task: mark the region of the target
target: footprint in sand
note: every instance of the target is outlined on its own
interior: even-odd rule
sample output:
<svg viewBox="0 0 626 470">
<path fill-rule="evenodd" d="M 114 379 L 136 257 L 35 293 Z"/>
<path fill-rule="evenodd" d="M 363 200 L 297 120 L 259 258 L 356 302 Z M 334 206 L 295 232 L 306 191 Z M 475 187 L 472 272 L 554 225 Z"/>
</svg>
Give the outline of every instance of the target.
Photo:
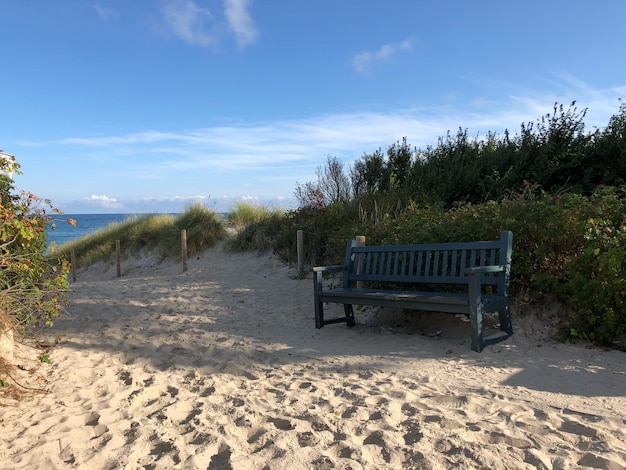
<svg viewBox="0 0 626 470">
<path fill-rule="evenodd" d="M 494 444 L 498 445 L 503 444 L 513 447 L 521 449 L 528 449 L 532 447 L 532 443 L 527 440 L 506 435 L 502 433 L 496 432 L 491 432 L 484 436 L 485 442 L 489 444 Z"/>
<path fill-rule="evenodd" d="M 560 430 L 575 435 L 588 437 L 594 439 L 598 439 L 598 431 L 583 424 L 575 421 L 570 420 L 566 420 L 560 425 Z"/>
<path fill-rule="evenodd" d="M 128 386 L 132 385 L 133 381 L 133 380 L 129 372 L 127 371 L 120 370 L 117 375 L 118 375 L 119 380 L 123 382 L 124 384 Z"/>
<path fill-rule="evenodd" d="M 403 436 L 404 441 L 406 445 L 410 446 L 416 444 L 422 439 L 423 435 L 420 425 L 419 421 L 415 419 L 409 419 L 402 422 L 401 425 L 406 432 Z"/>
<path fill-rule="evenodd" d="M 219 449 L 217 454 L 212 457 L 207 470 L 214 469 L 226 470 L 230 470 L 233 468 L 231 464 L 230 459 L 232 452 L 231 448 L 227 444 L 222 444 Z"/>
<path fill-rule="evenodd" d="M 467 396 L 442 395 L 432 395 L 434 396 L 426 397 L 432 399 L 436 403 L 444 406 L 450 408 L 460 408 L 467 404 L 468 400 Z"/>
<path fill-rule="evenodd" d="M 302 447 L 312 447 L 316 446 L 319 442 L 319 438 L 309 431 L 305 431 L 307 432 L 302 432 L 297 434 L 298 444 Z"/>
<path fill-rule="evenodd" d="M 373 445 L 380 448 L 379 449 L 382 457 L 388 464 L 391 460 L 391 455 L 387 443 L 384 431 L 376 430 L 364 439 L 363 444 L 366 445 Z"/>
<path fill-rule="evenodd" d="M 153 434 L 149 439 L 152 447 L 148 455 L 152 457 L 147 466 L 151 466 L 165 457 L 169 457 L 175 466 L 181 462 L 180 456 L 180 452 L 173 442 L 168 440 L 166 441 L 159 438 L 157 434 Z"/>
<path fill-rule="evenodd" d="M 124 431 L 124 436 L 126 440 L 124 445 L 128 446 L 133 443 L 139 438 L 141 434 L 139 429 L 140 425 L 138 422 L 132 422 L 130 428 Z"/>
<path fill-rule="evenodd" d="M 311 462 L 311 466 L 317 470 L 327 470 L 334 469 L 335 465 L 333 461 L 327 456 L 322 456 L 317 459 Z"/>
<path fill-rule="evenodd" d="M 281 430 L 285 431 L 294 429 L 294 425 L 289 420 L 278 418 L 272 418 L 268 420 L 274 425 L 274 426 L 280 430 Z"/>
</svg>

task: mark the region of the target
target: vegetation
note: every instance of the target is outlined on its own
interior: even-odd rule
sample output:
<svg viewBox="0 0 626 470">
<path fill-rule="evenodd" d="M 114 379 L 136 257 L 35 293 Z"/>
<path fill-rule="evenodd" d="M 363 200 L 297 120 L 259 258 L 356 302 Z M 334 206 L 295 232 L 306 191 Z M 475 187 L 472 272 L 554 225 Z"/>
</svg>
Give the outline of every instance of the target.
<svg viewBox="0 0 626 470">
<path fill-rule="evenodd" d="M 46 254 L 46 229 L 54 214 L 60 214 L 49 202 L 25 191 L 16 191 L 9 175 L 15 173 L 19 174 L 19 166 L 12 157 L 4 155 L 0 163 L 0 335 L 12 335 L 12 331 L 24 332 L 30 327 L 42 325 L 51 325 L 66 302 L 68 264 L 55 256 Z M 6 359 L 0 357 L 0 388 L 12 385 L 8 379 L 12 366 Z"/>
<path fill-rule="evenodd" d="M 470 137 L 466 128 L 440 138 L 437 145 L 424 150 L 411 148 L 406 139 L 362 157 L 349 167 L 335 157 L 328 156 L 326 165 L 318 169 L 316 181 L 295 185 L 299 209 L 286 212 L 238 203 L 225 221 L 202 205 L 192 205 L 181 216 L 161 215 L 134 217 L 62 246 L 52 257 L 44 257 L 46 212 L 33 210 L 33 204 L 40 201 L 31 195 L 8 196 L 9 182 L 3 179 L 3 265 L 3 312 L 13 312 L 26 323 L 51 320 L 62 305 L 70 250 L 75 250 L 79 267 L 111 259 L 115 240 L 120 240 L 126 257 L 150 252 L 165 258 L 180 251 L 180 230 L 186 228 L 189 254 L 196 253 L 227 237 L 227 224 L 236 231 L 226 242 L 230 250 L 274 250 L 287 262 L 296 261 L 296 230 L 304 230 L 304 252 L 309 264 L 335 264 L 343 261 L 346 240 L 364 234 L 370 244 L 423 243 L 497 238 L 504 228 L 514 232 L 514 259 L 512 270 L 512 290 L 518 303 L 556 300 L 569 308 L 565 332 L 568 338 L 583 338 L 597 345 L 612 345 L 626 334 L 626 105 L 620 102 L 619 112 L 611 118 L 605 128 L 586 133 L 583 121 L 587 110 L 579 111 L 573 102 L 567 109 L 560 105 L 534 123 L 522 124 L 519 133 L 488 134 L 482 139 Z M 21 301 L 10 307 L 4 299 L 10 296 Z M 43 280 L 44 290 L 27 290 Z"/>
<path fill-rule="evenodd" d="M 275 242 L 278 228 L 283 217 L 283 212 L 279 210 L 270 210 L 264 207 L 250 204 L 244 202 L 236 203 L 235 207 L 227 216 L 227 222 L 236 231 L 235 235 L 227 240 L 226 247 L 232 251 L 249 251 L 254 250 L 261 251 L 273 248 L 277 248 Z"/>
<path fill-rule="evenodd" d="M 263 206 L 254 205 L 241 201 L 236 203 L 233 209 L 228 214 L 226 219 L 228 224 L 236 230 L 240 230 L 251 224 L 256 223 L 269 218 L 274 214 L 280 214 L 280 210 L 271 210 Z"/>
<path fill-rule="evenodd" d="M 535 123 L 522 124 L 520 133 L 512 135 L 508 130 L 501 136 L 489 132 L 484 139 L 469 139 L 467 129 L 441 138 L 435 148 L 412 149 L 405 139 L 390 146 L 385 154 L 381 149 L 365 155 L 349 169 L 335 157 L 329 156 L 326 165 L 318 169 L 316 181 L 297 184 L 295 194 L 301 208 L 246 227 L 238 236 L 241 247 L 256 245 L 252 242 L 259 237 L 289 261 L 295 258 L 295 230 L 305 231 L 305 254 L 312 265 L 342 263 L 346 240 L 364 234 L 370 244 L 420 243 L 498 238 L 501 230 L 508 229 L 514 232 L 514 259 L 512 271 L 512 287 L 518 302 L 557 300 L 568 307 L 570 312 L 565 333 L 569 338 L 582 338 L 599 345 L 612 344 L 626 333 L 626 124 L 626 104 L 620 103 L 619 112 L 610 119 L 606 128 L 585 133 L 583 120 L 587 111 L 578 111 L 573 102 L 568 109 L 558 105 Z"/>
<path fill-rule="evenodd" d="M 167 214 L 132 216 L 121 222 L 111 224 L 90 235 L 67 243 L 58 248 L 58 254 L 67 260 L 74 249 L 77 267 L 85 267 L 97 262 L 112 262 L 116 250 L 115 243 L 118 239 L 124 257 L 139 256 L 146 253 L 155 254 L 163 259 L 178 255 L 181 251 L 181 230 L 186 230 L 188 255 L 194 255 L 226 238 L 226 230 L 220 215 L 201 204 L 192 204 L 184 212 L 177 216 Z"/>
<path fill-rule="evenodd" d="M 16 192 L 12 180 L 0 172 L 0 324 L 2 333 L 8 328 L 25 328 L 32 325 L 46 324 L 50 325 L 58 315 L 66 300 L 68 265 L 52 253 L 51 257 L 46 255 L 46 228 L 52 219 L 52 215 L 60 213 L 51 206 L 50 202 L 25 191 Z M 14 160 L 2 159 L 0 163 L 2 170 L 8 170 L 19 174 L 19 166 Z"/>
</svg>

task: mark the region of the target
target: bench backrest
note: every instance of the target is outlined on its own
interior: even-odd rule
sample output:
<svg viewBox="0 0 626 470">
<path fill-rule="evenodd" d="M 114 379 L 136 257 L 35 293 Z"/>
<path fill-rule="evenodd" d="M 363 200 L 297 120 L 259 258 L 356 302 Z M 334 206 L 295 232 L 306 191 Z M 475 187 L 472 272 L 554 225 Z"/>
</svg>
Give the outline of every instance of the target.
<svg viewBox="0 0 626 470">
<path fill-rule="evenodd" d="M 504 272 L 483 274 L 483 284 L 495 285 L 500 294 L 508 291 L 512 249 L 512 231 L 502 231 L 501 240 L 411 245 L 357 246 L 354 240 L 348 242 L 345 265 L 349 267 L 344 276 L 344 287 L 350 286 L 354 281 L 377 282 L 441 284 L 467 284 L 466 268 L 495 265 L 504 267 Z"/>
</svg>

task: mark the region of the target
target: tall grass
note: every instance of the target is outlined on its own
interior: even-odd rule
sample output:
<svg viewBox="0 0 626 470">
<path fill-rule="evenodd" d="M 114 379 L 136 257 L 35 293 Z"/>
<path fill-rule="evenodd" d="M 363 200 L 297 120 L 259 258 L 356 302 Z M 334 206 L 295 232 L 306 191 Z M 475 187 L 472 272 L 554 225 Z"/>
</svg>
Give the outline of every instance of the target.
<svg viewBox="0 0 626 470">
<path fill-rule="evenodd" d="M 140 256 L 144 254 L 155 254 L 162 259 L 179 256 L 181 244 L 181 230 L 186 229 L 188 254 L 197 253 L 226 238 L 226 232 L 221 216 L 200 204 L 192 204 L 184 212 L 177 216 L 167 214 L 132 216 L 121 222 L 113 223 L 89 235 L 62 245 L 56 251 L 56 255 L 69 259 L 71 251 L 75 251 L 77 268 L 85 267 L 100 261 L 110 262 L 115 253 L 115 241 L 119 240 L 124 257 Z"/>
<path fill-rule="evenodd" d="M 253 205 L 243 202 L 238 202 L 233 210 L 228 214 L 227 219 L 228 224 L 236 230 L 236 234 L 227 240 L 227 248 L 233 251 L 265 250 L 271 248 L 275 248 L 277 244 L 276 236 L 282 224 L 282 220 L 285 216 L 284 212 L 277 209 L 271 210 L 262 206 Z"/>
<path fill-rule="evenodd" d="M 241 230 L 250 224 L 259 222 L 272 216 L 271 215 L 281 211 L 271 210 L 266 207 L 257 205 L 253 205 L 246 202 L 241 201 L 236 203 L 233 209 L 228 214 L 226 218 L 228 224 L 237 230 Z"/>
</svg>

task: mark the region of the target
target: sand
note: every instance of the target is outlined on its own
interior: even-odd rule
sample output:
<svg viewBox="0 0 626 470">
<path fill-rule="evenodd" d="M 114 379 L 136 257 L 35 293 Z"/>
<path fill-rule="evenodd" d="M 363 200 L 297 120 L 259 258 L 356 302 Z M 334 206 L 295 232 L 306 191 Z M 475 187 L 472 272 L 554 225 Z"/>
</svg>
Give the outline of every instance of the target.
<svg viewBox="0 0 626 470">
<path fill-rule="evenodd" d="M 5 397 L 0 400 L 0 467 L 7 469 L 308 469 L 445 469 L 449 468 L 522 469 L 626 468 L 626 353 L 550 341 L 546 319 L 539 314 L 521 316 L 514 308 L 514 336 L 479 353 L 470 351 L 468 324 L 454 316 L 357 309 L 357 326 L 349 330 L 343 323 L 314 329 L 311 277 L 298 279 L 295 271 L 268 254 L 231 254 L 218 246 L 189 261 L 188 272 L 177 262 L 160 263 L 148 258 L 124 262 L 122 278 L 117 278 L 115 267 L 96 266 L 80 272 L 70 291 L 71 306 L 52 329 L 42 330 L 39 341 L 51 364 L 36 360 L 40 352 L 18 343 L 14 355 L 18 368 L 15 378 L 24 385 L 49 391 L 31 394 L 20 402 Z"/>
</svg>

